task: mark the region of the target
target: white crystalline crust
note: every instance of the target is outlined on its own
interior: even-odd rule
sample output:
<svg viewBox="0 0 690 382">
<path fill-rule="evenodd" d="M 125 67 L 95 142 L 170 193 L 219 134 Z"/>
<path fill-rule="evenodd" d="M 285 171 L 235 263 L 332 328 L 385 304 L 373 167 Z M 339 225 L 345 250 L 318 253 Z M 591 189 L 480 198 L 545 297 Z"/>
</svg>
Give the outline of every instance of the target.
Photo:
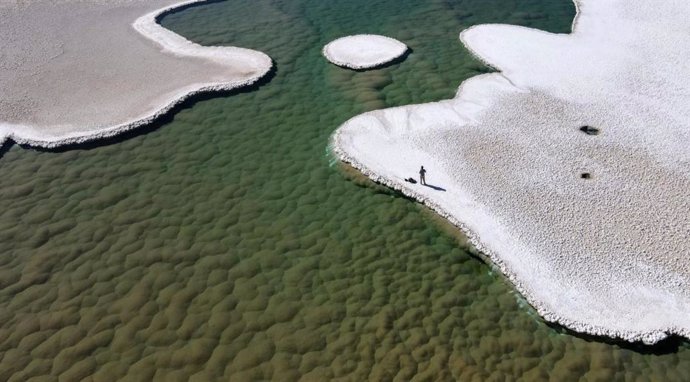
<svg viewBox="0 0 690 382">
<path fill-rule="evenodd" d="M 579 332 L 653 344 L 672 334 L 690 338 L 690 122 L 690 28 L 686 19 L 690 11 L 690 2 L 679 0 L 664 2 L 636 0 L 585 0 L 576 2 L 577 12 L 572 34 L 556 34 L 508 25 L 480 25 L 461 32 L 461 40 L 475 55 L 501 72 L 472 77 L 462 84 L 453 100 L 374 111 L 356 117 L 343 124 L 331 138 L 334 153 L 374 180 L 395 188 L 431 207 L 468 234 L 475 245 L 485 252 L 544 318 Z M 416 175 L 420 165 L 427 167 L 427 181 L 447 191 L 407 183 L 403 179 Z M 587 135 L 578 129 L 585 124 L 601 129 L 599 135 Z M 591 179 L 581 179 L 581 173 L 591 173 Z"/>
<path fill-rule="evenodd" d="M 377 67 L 393 61 L 402 56 L 407 52 L 407 46 L 399 41 L 385 36 L 366 34 L 362 34 L 343 37 L 335 40 L 324 46 L 322 53 L 330 62 L 336 65 L 353 69 L 367 69 Z"/>
<path fill-rule="evenodd" d="M 112 136 L 151 122 L 191 96 L 204 92 L 229 90 L 254 83 L 271 69 L 273 61 L 266 55 L 257 51 L 234 47 L 205 47 L 189 41 L 160 25 L 157 19 L 174 10 L 207 0 L 136 0 L 90 1 L 62 0 L 49 2 L 39 1 L 0 3 L 0 35 L 4 36 L 0 43 L 0 142 L 10 139 L 22 144 L 45 147 L 52 147 Z"/>
</svg>

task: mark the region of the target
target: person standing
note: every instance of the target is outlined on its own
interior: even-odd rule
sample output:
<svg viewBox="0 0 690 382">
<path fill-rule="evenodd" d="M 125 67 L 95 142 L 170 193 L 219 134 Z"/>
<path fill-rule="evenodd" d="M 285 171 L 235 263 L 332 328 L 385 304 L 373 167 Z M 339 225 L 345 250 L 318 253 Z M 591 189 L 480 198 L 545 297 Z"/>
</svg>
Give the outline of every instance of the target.
<svg viewBox="0 0 690 382">
<path fill-rule="evenodd" d="M 422 185 L 426 185 L 426 181 L 425 178 L 426 171 L 422 165 L 419 171 L 420 178 L 420 182 Z"/>
</svg>

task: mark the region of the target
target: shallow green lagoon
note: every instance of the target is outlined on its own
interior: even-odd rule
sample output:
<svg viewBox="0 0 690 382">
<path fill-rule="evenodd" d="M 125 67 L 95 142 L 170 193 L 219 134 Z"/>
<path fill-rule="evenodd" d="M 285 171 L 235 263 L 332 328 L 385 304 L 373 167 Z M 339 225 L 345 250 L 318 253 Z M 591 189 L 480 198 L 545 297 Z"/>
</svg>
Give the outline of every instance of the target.
<svg viewBox="0 0 690 382">
<path fill-rule="evenodd" d="M 329 136 L 343 121 L 366 110 L 450 98 L 462 80 L 488 70 L 468 55 L 457 39 L 459 31 L 476 23 L 503 22 L 567 33 L 575 9 L 568 0 L 412 1 L 408 0 L 233 0 L 194 7 L 164 18 L 164 25 L 204 45 L 236 45 L 265 51 L 276 61 L 276 71 L 269 82 L 251 91 L 191 103 L 152 131 L 94 147 L 81 147 L 59 152 L 44 152 L 12 146 L 0 160 L 0 379 L 22 381 L 36 376 L 51 380 L 192 380 L 488 380 L 681 380 L 690 378 L 690 348 L 673 341 L 653 349 L 622 347 L 567 334 L 542 322 L 491 267 L 473 256 L 464 241 L 421 206 L 356 177 L 335 164 L 327 149 Z M 321 46 L 335 38 L 352 33 L 379 33 L 407 42 L 414 52 L 403 62 L 377 71 L 355 72 L 331 66 L 320 55 Z"/>
</svg>

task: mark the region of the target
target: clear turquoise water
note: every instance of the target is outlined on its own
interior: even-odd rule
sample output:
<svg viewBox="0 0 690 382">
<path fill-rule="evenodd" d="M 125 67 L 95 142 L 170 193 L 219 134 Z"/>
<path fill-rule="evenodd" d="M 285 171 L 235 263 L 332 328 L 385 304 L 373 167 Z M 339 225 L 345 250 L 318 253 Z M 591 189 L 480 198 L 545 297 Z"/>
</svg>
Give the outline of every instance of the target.
<svg viewBox="0 0 690 382">
<path fill-rule="evenodd" d="M 457 38 L 459 31 L 476 23 L 503 22 L 567 33 L 575 10 L 568 0 L 510 1 L 304 0 L 232 0 L 191 8 L 164 18 L 163 25 L 204 45 L 234 45 L 263 50 L 275 60 L 277 70 L 271 81 L 254 90 L 189 104 L 152 131 L 94 147 L 80 147 L 58 152 L 44 152 L 12 146 L 0 159 L 0 349 L 0 380 L 56 379 L 71 380 L 300 380 L 587 380 L 682 380 L 690 378 L 690 352 L 686 344 L 672 341 L 657 348 L 636 348 L 573 336 L 543 323 L 492 267 L 479 261 L 457 233 L 421 206 L 373 184 L 334 163 L 327 150 L 329 136 L 343 121 L 366 110 L 450 98 L 462 80 L 487 70 L 464 50 Z M 380 33 L 406 42 L 414 51 L 404 62 L 377 71 L 353 72 L 327 64 L 319 49 L 330 40 L 351 33 Z"/>
</svg>

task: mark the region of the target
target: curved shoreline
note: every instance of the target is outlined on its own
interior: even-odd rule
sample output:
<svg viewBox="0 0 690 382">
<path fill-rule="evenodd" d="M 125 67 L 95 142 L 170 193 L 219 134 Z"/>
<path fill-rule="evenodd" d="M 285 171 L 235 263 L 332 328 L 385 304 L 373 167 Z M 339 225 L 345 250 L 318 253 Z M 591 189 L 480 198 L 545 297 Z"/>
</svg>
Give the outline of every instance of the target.
<svg viewBox="0 0 690 382">
<path fill-rule="evenodd" d="M 405 44 L 395 39 L 386 36 L 367 34 L 360 34 L 358 35 L 348 35 L 334 40 L 325 45 L 322 49 L 322 55 L 331 63 L 338 66 L 355 70 L 360 70 L 375 69 L 395 61 L 406 55 L 410 48 Z M 332 44 L 339 42 L 345 39 L 350 39 L 357 37 L 361 38 L 368 37 L 373 37 L 377 39 L 384 39 L 395 45 L 400 45 L 400 49 L 404 47 L 400 53 L 390 57 L 382 58 L 373 63 L 359 64 L 342 60 L 335 58 L 330 50 L 333 48 Z"/>
<path fill-rule="evenodd" d="M 505 81 L 515 91 L 528 91 L 513 83 L 509 75 L 499 72 L 476 76 L 463 81 L 453 99 L 426 104 L 405 106 L 368 113 L 355 117 L 341 125 L 331 137 L 330 148 L 340 160 L 349 164 L 374 181 L 395 189 L 429 207 L 465 233 L 471 243 L 491 260 L 511 282 L 515 287 L 546 321 L 556 323 L 576 332 L 622 339 L 631 342 L 641 341 L 646 344 L 654 344 L 672 335 L 690 338 L 690 329 L 679 326 L 659 326 L 651 330 L 621 330 L 559 314 L 533 292 L 534 285 L 529 287 L 530 280 L 525 278 L 525 274 L 520 275 L 506 263 L 506 260 L 491 248 L 490 241 L 478 234 L 458 218 L 447 208 L 405 183 L 399 174 L 393 175 L 394 170 L 383 172 L 377 172 L 357 158 L 354 152 L 366 151 L 361 147 L 356 149 L 352 141 L 359 134 L 364 136 L 369 129 L 376 129 L 376 134 L 382 134 L 379 130 L 402 128 L 408 124 L 411 114 L 426 106 L 439 105 L 438 109 L 451 109 L 458 113 L 458 118 L 472 121 L 476 110 L 481 112 L 491 107 L 485 104 L 487 100 L 491 102 L 491 96 L 472 99 L 472 95 L 486 96 L 478 92 L 475 81 L 494 79 Z M 472 54 L 487 65 L 498 70 L 502 70 L 500 63 L 489 60 L 472 46 L 467 40 L 468 32 L 480 26 L 473 26 L 460 32 L 460 40 Z M 581 24 L 582 8 L 582 1 L 574 0 L 577 13 L 573 21 L 570 36 L 575 35 Z M 453 100 L 461 100 L 477 104 L 479 108 L 465 112 L 458 109 L 458 104 L 453 105 Z M 508 26 L 513 30 L 522 28 L 537 34 L 554 35 L 547 32 L 516 26 Z M 406 142 L 410 145 L 397 145 L 396 150 L 417 148 L 414 143 Z M 402 141 L 406 138 L 405 133 L 396 132 L 399 136 L 393 136 L 392 140 L 398 139 Z M 368 161 L 373 161 L 374 154 L 367 154 Z M 377 167 L 386 166 L 382 163 L 376 163 Z M 415 153 L 406 153 L 411 157 L 415 157 Z M 479 202 L 472 200 L 470 204 Z"/>
<path fill-rule="evenodd" d="M 58 134 L 42 134 L 36 126 L 0 122 L 0 146 L 10 139 L 19 144 L 45 148 L 53 148 L 64 145 L 76 144 L 115 136 L 151 123 L 167 114 L 177 106 L 193 97 L 206 93 L 232 90 L 254 84 L 272 70 L 273 63 L 270 57 L 260 51 L 236 47 L 212 46 L 201 46 L 163 27 L 159 22 L 161 18 L 168 14 L 212 0 L 186 0 L 155 10 L 137 18 L 131 26 L 137 33 L 159 46 L 167 54 L 211 61 L 221 65 L 226 65 L 238 59 L 246 60 L 257 73 L 241 80 L 232 80 L 194 84 L 180 89 L 163 104 L 156 106 L 154 112 L 133 117 L 125 122 L 114 125 L 96 127 L 85 131 L 74 131 Z"/>
<path fill-rule="evenodd" d="M 427 197 L 413 190 L 400 181 L 391 179 L 381 175 L 377 174 L 351 156 L 344 150 L 340 148 L 340 134 L 338 130 L 331 138 L 330 147 L 338 159 L 354 168 L 373 181 L 400 192 L 406 196 L 415 200 L 429 208 L 456 227 L 468 238 L 469 243 L 488 258 L 510 282 L 514 287 L 537 312 L 545 321 L 560 325 L 574 332 L 603 337 L 609 337 L 624 340 L 630 342 L 641 342 L 647 345 L 653 345 L 666 339 L 671 335 L 676 335 L 686 338 L 690 338 L 690 331 L 678 328 L 668 328 L 652 332 L 614 332 L 602 326 L 596 326 L 562 317 L 543 306 L 540 300 L 536 299 L 523 284 L 516 275 L 494 251 L 489 250 L 478 235 L 438 204 Z"/>
</svg>

